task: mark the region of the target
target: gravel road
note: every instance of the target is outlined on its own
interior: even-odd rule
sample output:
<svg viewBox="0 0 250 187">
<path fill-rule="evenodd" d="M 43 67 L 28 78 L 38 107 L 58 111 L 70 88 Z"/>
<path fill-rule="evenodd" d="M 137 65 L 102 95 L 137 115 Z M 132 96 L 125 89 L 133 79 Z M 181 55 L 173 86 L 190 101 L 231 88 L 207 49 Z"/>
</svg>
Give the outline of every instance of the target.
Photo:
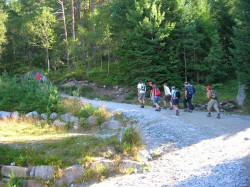
<svg viewBox="0 0 250 187">
<path fill-rule="evenodd" d="M 101 182 L 89 186 L 94 187 L 98 187 L 102 186 L 113 187 L 126 187 L 130 186 L 141 187 L 236 187 L 245 187 L 250 186 L 250 118 L 245 116 L 233 115 L 221 115 L 221 119 L 216 119 L 216 114 L 212 114 L 211 118 L 206 117 L 206 112 L 193 111 L 193 113 L 187 113 L 180 110 L 180 116 L 175 116 L 174 111 L 164 110 L 157 112 L 151 107 L 140 108 L 139 105 L 134 105 L 78 98 L 96 106 L 103 105 L 112 111 L 121 111 L 128 117 L 138 120 L 139 124 L 139 130 L 141 134 L 147 150 L 163 150 L 162 156 L 157 159 L 150 161 L 151 170 L 143 173 L 112 177 Z"/>
</svg>

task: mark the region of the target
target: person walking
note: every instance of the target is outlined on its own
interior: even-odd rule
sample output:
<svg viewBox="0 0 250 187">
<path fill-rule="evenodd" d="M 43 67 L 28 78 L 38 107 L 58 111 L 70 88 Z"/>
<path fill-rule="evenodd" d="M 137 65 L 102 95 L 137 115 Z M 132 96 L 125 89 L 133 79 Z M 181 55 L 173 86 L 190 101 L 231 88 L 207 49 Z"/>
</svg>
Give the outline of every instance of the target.
<svg viewBox="0 0 250 187">
<path fill-rule="evenodd" d="M 163 85 L 164 89 L 164 92 L 165 94 L 163 98 L 164 105 L 163 109 L 166 109 L 167 107 L 167 102 L 169 102 L 170 111 L 172 109 L 171 94 L 170 87 L 169 89 L 168 83 L 164 83 Z"/>
<path fill-rule="evenodd" d="M 179 116 L 179 111 L 178 108 L 179 110 L 179 106 L 180 92 L 177 90 L 176 90 L 175 86 L 172 86 L 172 90 L 171 97 L 173 107 L 176 112 L 176 116 Z"/>
<path fill-rule="evenodd" d="M 185 92 L 183 101 L 184 111 L 185 112 L 192 112 L 194 107 L 193 106 L 192 102 L 195 91 L 195 89 L 193 85 L 188 84 L 188 82 L 184 82 Z M 187 109 L 187 102 L 188 104 L 188 108 L 190 109 Z"/>
<path fill-rule="evenodd" d="M 160 90 L 159 89 L 156 85 L 157 84 L 153 84 L 153 90 L 152 88 L 153 92 L 154 104 L 156 108 L 155 112 L 156 111 L 160 111 L 161 109 L 161 108 L 158 103 L 159 102 L 159 98 L 161 94 Z"/>
<path fill-rule="evenodd" d="M 137 86 L 138 94 L 138 100 L 140 103 L 141 108 L 144 108 L 145 103 L 145 99 L 146 87 L 145 83 L 143 83 L 140 81 Z"/>
<path fill-rule="evenodd" d="M 154 91 L 155 93 L 154 89 L 156 88 L 153 88 L 153 84 L 150 80 L 150 82 L 148 82 L 148 84 L 151 88 L 150 93 L 150 99 L 153 103 L 153 107 L 155 108 L 156 107 L 154 103 Z"/>
<path fill-rule="evenodd" d="M 214 109 L 215 109 L 217 113 L 217 117 L 216 118 L 220 119 L 220 112 L 218 106 L 217 95 L 215 91 L 213 90 L 211 90 L 211 86 L 206 86 L 207 96 L 208 99 L 210 99 L 208 103 L 207 109 L 208 113 L 207 117 L 211 117 L 211 108 L 214 107 Z"/>
</svg>

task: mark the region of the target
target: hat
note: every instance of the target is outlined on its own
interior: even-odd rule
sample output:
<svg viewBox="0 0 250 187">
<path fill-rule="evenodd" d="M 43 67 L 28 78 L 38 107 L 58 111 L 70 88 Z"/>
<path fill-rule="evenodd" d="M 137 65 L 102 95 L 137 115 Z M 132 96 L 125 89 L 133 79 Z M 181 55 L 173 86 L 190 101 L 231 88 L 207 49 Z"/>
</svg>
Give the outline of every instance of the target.
<svg viewBox="0 0 250 187">
<path fill-rule="evenodd" d="M 188 82 L 184 82 L 184 85 L 188 85 Z"/>
<path fill-rule="evenodd" d="M 175 89 L 175 86 L 172 86 L 172 89 Z"/>
<path fill-rule="evenodd" d="M 150 82 L 148 82 L 149 85 L 153 85 L 152 84 L 151 80 Z"/>
<path fill-rule="evenodd" d="M 206 86 L 206 89 L 211 90 L 211 86 L 207 85 L 209 86 Z"/>
</svg>

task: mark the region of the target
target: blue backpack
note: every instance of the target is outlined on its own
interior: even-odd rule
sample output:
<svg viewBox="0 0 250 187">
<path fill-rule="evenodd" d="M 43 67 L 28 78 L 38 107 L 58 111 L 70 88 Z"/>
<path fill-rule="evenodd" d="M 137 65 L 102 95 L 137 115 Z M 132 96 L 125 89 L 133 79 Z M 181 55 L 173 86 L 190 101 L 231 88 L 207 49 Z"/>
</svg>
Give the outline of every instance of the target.
<svg viewBox="0 0 250 187">
<path fill-rule="evenodd" d="M 188 85 L 187 88 L 187 92 L 188 96 L 193 96 L 195 92 L 194 86 L 192 85 Z"/>
</svg>

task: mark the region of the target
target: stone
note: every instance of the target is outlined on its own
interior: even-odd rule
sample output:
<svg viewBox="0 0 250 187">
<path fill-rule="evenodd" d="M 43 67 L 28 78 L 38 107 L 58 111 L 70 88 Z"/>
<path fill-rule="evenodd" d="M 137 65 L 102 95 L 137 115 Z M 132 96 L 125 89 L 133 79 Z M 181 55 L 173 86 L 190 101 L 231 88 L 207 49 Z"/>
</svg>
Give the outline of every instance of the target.
<svg viewBox="0 0 250 187">
<path fill-rule="evenodd" d="M 120 162 L 118 168 L 119 166 L 119 171 L 122 173 L 131 173 L 135 172 L 136 173 L 138 171 L 142 170 L 142 168 L 143 164 L 141 163 L 129 160 L 124 160 Z"/>
<path fill-rule="evenodd" d="M 73 116 L 69 113 L 65 113 L 67 114 L 62 114 L 61 117 L 63 121 L 67 123 L 68 122 L 70 122 L 70 118 Z"/>
<path fill-rule="evenodd" d="M 82 179 L 80 178 L 84 175 L 85 169 L 84 170 L 83 166 L 79 165 L 76 165 L 69 167 L 63 170 L 62 176 L 59 183 L 66 184 L 69 186 L 74 183 L 78 183 L 80 179 L 81 181 Z"/>
<path fill-rule="evenodd" d="M 11 113 L 11 119 L 16 121 L 19 120 L 20 117 L 18 112 L 16 111 L 15 111 Z"/>
<path fill-rule="evenodd" d="M 87 123 L 90 125 L 96 125 L 97 124 L 97 120 L 96 117 L 92 116 L 89 116 L 87 119 Z"/>
<path fill-rule="evenodd" d="M 78 118 L 73 116 L 71 118 L 70 116 L 70 121 L 69 122 L 74 124 L 74 126 L 78 126 L 79 122 Z"/>
<path fill-rule="evenodd" d="M 40 115 L 42 119 L 46 120 L 47 119 L 47 115 L 44 113 L 43 113 Z"/>
<path fill-rule="evenodd" d="M 34 118 L 38 118 L 39 116 L 38 112 L 34 111 L 32 112 L 30 112 L 25 115 L 25 118 L 30 119 Z"/>
<path fill-rule="evenodd" d="M 44 187 L 44 184 L 35 180 L 24 180 L 23 183 L 25 187 Z"/>
<path fill-rule="evenodd" d="M 58 117 L 58 113 L 54 112 L 52 112 L 49 117 L 50 120 L 54 120 Z"/>
<path fill-rule="evenodd" d="M 120 122 L 116 120 L 112 119 L 111 120 L 104 122 L 101 126 L 102 129 L 106 129 L 115 130 L 121 129 L 121 127 L 122 127 Z"/>
<path fill-rule="evenodd" d="M 65 126 L 66 124 L 66 123 L 61 121 L 58 119 L 54 121 L 53 124 L 55 126 Z"/>
<path fill-rule="evenodd" d="M 13 166 L 3 166 L 1 172 L 2 175 L 6 177 L 11 177 L 9 176 L 14 175 L 20 178 L 24 177 L 28 177 L 29 175 L 30 169 L 25 167 Z"/>
<path fill-rule="evenodd" d="M 98 171 L 102 169 L 105 169 L 103 170 L 111 172 L 115 171 L 115 166 L 114 161 L 105 159 L 104 160 L 100 160 L 94 161 L 95 162 L 91 163 L 90 170 L 94 171 Z"/>
<path fill-rule="evenodd" d="M 236 99 L 236 103 L 240 106 L 242 106 L 243 105 L 246 98 L 246 91 L 245 91 L 247 87 L 245 87 L 247 86 L 243 84 L 239 84 L 238 89 L 238 91 Z"/>
<path fill-rule="evenodd" d="M 31 177 L 40 178 L 47 180 L 53 179 L 54 173 L 55 173 L 55 169 L 51 166 L 41 165 L 43 166 L 33 166 L 31 170 L 30 175 Z"/>
<path fill-rule="evenodd" d="M 11 112 L 1 111 L 0 112 L 0 119 L 6 119 L 10 118 L 11 114 Z"/>
</svg>

